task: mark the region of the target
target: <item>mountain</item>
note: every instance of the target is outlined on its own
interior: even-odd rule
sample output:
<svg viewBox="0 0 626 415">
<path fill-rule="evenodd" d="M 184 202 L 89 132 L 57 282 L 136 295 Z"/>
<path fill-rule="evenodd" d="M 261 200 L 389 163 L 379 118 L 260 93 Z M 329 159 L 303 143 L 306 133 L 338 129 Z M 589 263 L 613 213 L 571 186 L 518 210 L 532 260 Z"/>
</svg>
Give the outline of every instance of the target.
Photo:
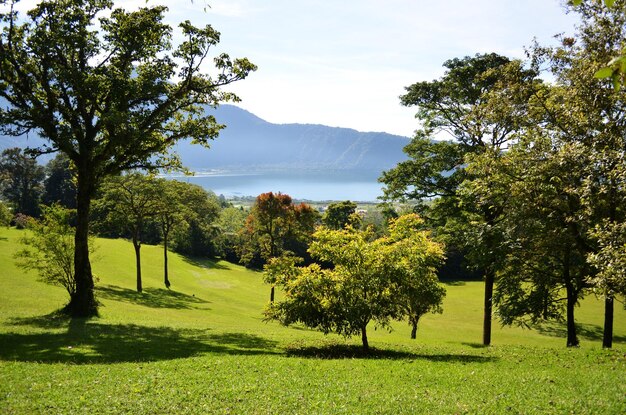
<svg viewBox="0 0 626 415">
<path fill-rule="evenodd" d="M 379 172 L 394 167 L 399 161 L 407 159 L 401 149 L 409 142 L 408 138 L 385 133 L 361 132 L 352 129 L 331 127 L 311 124 L 272 124 L 243 109 L 230 105 L 223 105 L 212 112 L 218 122 L 226 125 L 209 150 L 201 149 L 188 143 L 181 143 L 177 150 L 185 164 L 193 170 L 204 169 L 254 170 L 291 169 L 315 170 L 325 169 L 375 170 Z"/>
<path fill-rule="evenodd" d="M 393 167 L 399 162 L 407 158 L 401 150 L 409 142 L 408 138 L 385 133 L 369 132 L 359 132 L 353 129 L 339 128 L 310 124 L 272 124 L 239 107 L 228 105 L 223 105 L 215 109 L 208 110 L 220 124 L 226 125 L 209 149 L 184 141 L 177 144 L 176 151 L 180 155 L 184 165 L 193 170 L 277 171 L 299 169 L 300 171 L 315 170 L 342 170 L 369 171 L 377 174 Z M 0 137 L 0 149 L 16 146 L 22 147 L 38 145 L 42 140 L 33 133 L 28 137 Z"/>
</svg>

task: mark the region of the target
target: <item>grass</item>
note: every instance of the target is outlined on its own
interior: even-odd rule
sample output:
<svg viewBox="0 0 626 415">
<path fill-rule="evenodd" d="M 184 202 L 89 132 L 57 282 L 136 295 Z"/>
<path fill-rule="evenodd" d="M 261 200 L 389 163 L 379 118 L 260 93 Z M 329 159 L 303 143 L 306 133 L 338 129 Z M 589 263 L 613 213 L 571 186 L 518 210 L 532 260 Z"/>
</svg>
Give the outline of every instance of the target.
<svg viewBox="0 0 626 415">
<path fill-rule="evenodd" d="M 160 247 L 142 247 L 145 292 L 135 293 L 133 249 L 129 243 L 121 240 L 100 240 L 93 267 L 98 278 L 97 295 L 102 305 L 99 319 L 68 319 L 55 312 L 67 302 L 65 290 L 38 282 L 36 276 L 15 268 L 12 258 L 22 231 L 1 229 L 0 240 L 0 413 L 15 414 L 48 413 L 373 413 L 577 413 L 626 413 L 626 313 L 620 305 L 616 308 L 614 350 L 601 350 L 602 303 L 591 296 L 576 311 L 581 330 L 581 348 L 566 349 L 562 324 L 543 325 L 532 330 L 494 326 L 493 347 L 481 347 L 482 289 L 481 282 L 458 282 L 448 285 L 443 315 L 424 316 L 415 341 L 409 340 L 409 325 L 397 322 L 392 332 L 370 329 L 372 354 L 362 355 L 358 339 L 348 340 L 298 327 L 288 328 L 262 321 L 261 311 L 269 296 L 269 287 L 263 284 L 259 274 L 229 263 L 196 260 L 170 254 L 172 290 L 163 288 Z"/>
</svg>

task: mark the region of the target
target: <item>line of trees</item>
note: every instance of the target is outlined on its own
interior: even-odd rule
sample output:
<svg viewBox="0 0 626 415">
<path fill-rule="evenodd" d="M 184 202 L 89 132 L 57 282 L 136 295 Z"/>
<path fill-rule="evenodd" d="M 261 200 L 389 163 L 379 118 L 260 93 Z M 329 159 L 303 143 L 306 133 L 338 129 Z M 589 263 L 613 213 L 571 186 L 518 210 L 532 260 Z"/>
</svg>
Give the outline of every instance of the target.
<svg viewBox="0 0 626 415">
<path fill-rule="evenodd" d="M 483 344 L 490 344 L 493 307 L 503 324 L 531 324 L 543 319 L 565 319 L 567 326 L 567 346 L 579 345 L 575 320 L 575 307 L 586 294 L 595 293 L 605 298 L 604 347 L 611 347 L 614 299 L 625 294 L 624 244 L 626 237 L 623 231 L 626 181 L 624 157 L 626 153 L 623 94 L 608 81 L 599 79 L 593 75 L 620 50 L 626 39 L 626 18 L 623 1 L 617 1 L 610 10 L 595 2 L 587 2 L 573 9 L 582 17 L 575 37 L 560 36 L 560 45 L 553 47 L 531 46 L 527 63 L 494 54 L 485 54 L 446 61 L 446 73 L 438 80 L 413 84 L 401 98 L 404 105 L 417 107 L 422 127 L 405 150 L 410 159 L 381 176 L 387 200 L 413 200 L 437 238 L 462 251 L 468 263 L 483 273 L 485 282 Z M 451 134 L 451 141 L 435 141 L 441 131 Z M 539 77 L 546 72 L 555 80 L 547 83 Z"/>
</svg>

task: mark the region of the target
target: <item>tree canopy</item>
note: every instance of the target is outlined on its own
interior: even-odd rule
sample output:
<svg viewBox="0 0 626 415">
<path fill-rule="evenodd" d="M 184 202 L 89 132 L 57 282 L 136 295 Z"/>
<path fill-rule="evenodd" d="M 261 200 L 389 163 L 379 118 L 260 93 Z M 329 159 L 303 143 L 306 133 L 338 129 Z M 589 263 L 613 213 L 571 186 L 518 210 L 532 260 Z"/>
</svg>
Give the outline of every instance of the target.
<svg viewBox="0 0 626 415">
<path fill-rule="evenodd" d="M 298 322 L 326 333 L 334 332 L 349 337 L 360 334 L 364 349 L 368 351 L 367 325 L 373 321 L 378 327 L 389 328 L 390 321 L 408 318 L 416 321 L 426 311 L 438 311 L 443 297 L 443 290 L 439 287 L 435 271 L 443 255 L 442 247 L 429 239 L 428 232 L 415 230 L 414 224 L 420 220 L 414 215 L 408 218 L 401 217 L 390 226 L 391 236 L 373 240 L 369 231 L 360 231 L 348 226 L 340 231 L 321 227 L 316 230 L 309 251 L 314 258 L 325 263 L 332 264 L 332 268 L 324 268 L 315 263 L 305 267 L 298 267 L 299 259 L 291 255 L 271 259 L 265 268 L 266 281 L 280 286 L 284 292 L 284 299 L 268 305 L 265 313 L 267 318 L 277 320 L 286 325 Z"/>
</svg>

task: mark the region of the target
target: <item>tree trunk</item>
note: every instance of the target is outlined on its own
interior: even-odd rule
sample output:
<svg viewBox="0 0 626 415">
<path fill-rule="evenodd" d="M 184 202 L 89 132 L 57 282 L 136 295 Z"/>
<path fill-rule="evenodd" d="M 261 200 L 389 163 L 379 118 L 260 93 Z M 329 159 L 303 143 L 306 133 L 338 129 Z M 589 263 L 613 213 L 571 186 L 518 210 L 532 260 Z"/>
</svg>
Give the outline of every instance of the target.
<svg viewBox="0 0 626 415">
<path fill-rule="evenodd" d="M 613 296 L 607 294 L 605 298 L 605 313 L 604 320 L 603 343 L 603 348 L 612 348 L 613 330 L 614 306 L 614 300 Z"/>
<path fill-rule="evenodd" d="M 141 268 L 140 251 L 141 245 L 136 234 L 133 234 L 133 245 L 135 250 L 136 262 L 136 284 L 137 292 L 142 292 L 142 287 Z"/>
<path fill-rule="evenodd" d="M 274 303 L 275 293 L 275 288 L 273 285 L 271 288 L 270 298 L 270 302 Z"/>
<path fill-rule="evenodd" d="M 92 272 L 89 257 L 89 242 L 88 238 L 89 232 L 89 221 L 91 197 L 93 190 L 93 184 L 89 175 L 85 169 L 79 169 L 77 177 L 77 218 L 75 234 L 74 269 L 74 275 L 76 290 L 65 309 L 72 317 L 88 317 L 98 315 L 98 310 L 97 303 L 94 296 L 94 285 Z"/>
<path fill-rule="evenodd" d="M 417 329 L 417 325 L 418 327 L 417 321 L 413 321 L 412 323 L 411 338 L 412 339 L 416 339 Z"/>
<path fill-rule="evenodd" d="M 164 232 L 164 240 L 163 238 L 164 244 L 164 282 L 165 286 L 169 289 L 171 284 L 170 283 L 168 276 L 168 240 L 167 233 Z"/>
<path fill-rule="evenodd" d="M 361 327 L 362 341 L 363 347 L 365 352 L 369 352 L 369 346 L 367 336 L 366 325 L 365 325 Z"/>
<path fill-rule="evenodd" d="M 483 345 L 489 346 L 491 342 L 492 319 L 493 297 L 493 292 L 495 277 L 491 270 L 487 270 L 485 274 L 484 308 L 483 331 Z"/>
<path fill-rule="evenodd" d="M 575 347 L 579 346 L 579 341 L 577 336 L 574 315 L 574 310 L 577 300 L 574 288 L 570 282 L 566 282 L 567 304 L 567 347 Z"/>
</svg>

